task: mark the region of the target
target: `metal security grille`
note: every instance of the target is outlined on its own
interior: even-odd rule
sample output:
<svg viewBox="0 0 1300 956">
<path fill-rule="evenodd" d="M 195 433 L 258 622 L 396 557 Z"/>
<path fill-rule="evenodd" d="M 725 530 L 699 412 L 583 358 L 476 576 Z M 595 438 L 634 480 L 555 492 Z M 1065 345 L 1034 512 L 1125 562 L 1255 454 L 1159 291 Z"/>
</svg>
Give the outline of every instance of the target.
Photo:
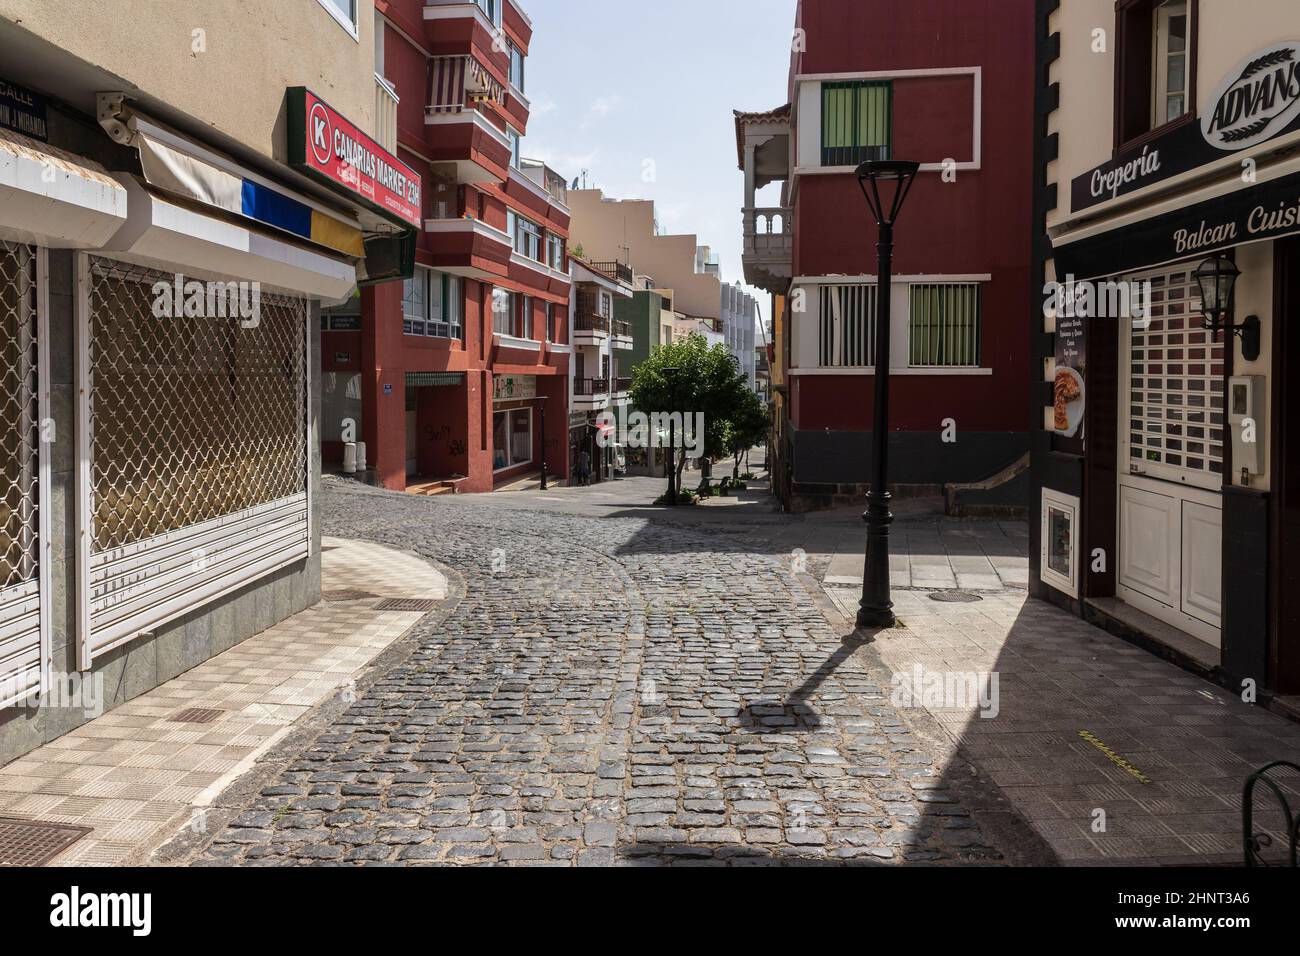
<svg viewBox="0 0 1300 956">
<path fill-rule="evenodd" d="M 306 491 L 303 329 L 305 314 L 303 301 L 263 294 L 257 326 L 245 329 L 238 316 L 160 318 L 154 315 L 155 283 L 162 283 L 171 299 L 174 276 L 96 259 L 91 284 L 91 418 L 95 549 L 105 551 Z"/>
<path fill-rule="evenodd" d="M 91 620 L 90 657 L 130 638 L 145 628 L 190 609 L 196 603 L 306 553 L 307 432 L 306 301 L 259 292 L 230 283 L 185 283 L 178 298 L 175 276 L 99 258 L 89 259 L 87 326 L 90 562 Z"/>
<path fill-rule="evenodd" d="M 819 366 L 824 367 L 875 367 L 874 351 L 877 314 L 877 287 L 873 285 L 857 285 L 820 286 L 819 321 Z"/>
<path fill-rule="evenodd" d="M 822 87 L 822 165 L 831 167 L 853 165 L 869 160 L 885 160 L 891 157 L 893 86 L 889 81 L 850 81 L 846 82 L 823 82 Z"/>
<path fill-rule="evenodd" d="M 977 367 L 980 363 L 981 321 L 981 286 L 977 283 L 918 283 L 910 285 L 909 322 L 909 365 L 913 367 Z"/>
<path fill-rule="evenodd" d="M 1139 288 L 1149 281 L 1149 321 L 1131 322 L 1130 343 L 1128 441 L 1131 472 L 1187 480 L 1217 488 L 1223 470 L 1224 430 L 1222 380 L 1224 373 L 1224 346 L 1201 327 L 1199 294 L 1190 268 L 1138 278 Z"/>
<path fill-rule="evenodd" d="M 36 255 L 31 246 L 0 241 L 0 706 L 11 704 L 39 684 L 41 657 L 39 588 L 40 416 L 38 393 L 39 372 Z"/>
</svg>

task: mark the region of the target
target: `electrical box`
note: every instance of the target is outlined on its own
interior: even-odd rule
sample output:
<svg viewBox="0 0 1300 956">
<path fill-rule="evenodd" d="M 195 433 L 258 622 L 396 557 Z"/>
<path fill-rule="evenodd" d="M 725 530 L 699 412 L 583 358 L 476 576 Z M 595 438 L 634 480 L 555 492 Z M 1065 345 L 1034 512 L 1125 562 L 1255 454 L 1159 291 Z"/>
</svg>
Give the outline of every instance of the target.
<svg viewBox="0 0 1300 956">
<path fill-rule="evenodd" d="M 1232 444 L 1232 467 L 1238 476 L 1260 475 L 1263 470 L 1266 423 L 1264 417 L 1265 378 L 1261 376 L 1232 376 L 1228 383 L 1228 421 Z"/>
</svg>

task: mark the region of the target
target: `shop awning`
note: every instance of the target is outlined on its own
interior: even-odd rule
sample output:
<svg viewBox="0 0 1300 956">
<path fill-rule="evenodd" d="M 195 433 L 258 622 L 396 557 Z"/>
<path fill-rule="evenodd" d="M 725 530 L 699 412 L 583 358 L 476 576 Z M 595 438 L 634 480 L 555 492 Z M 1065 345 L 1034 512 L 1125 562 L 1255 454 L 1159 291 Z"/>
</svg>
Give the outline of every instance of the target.
<svg viewBox="0 0 1300 956">
<path fill-rule="evenodd" d="M 1300 233 L 1300 173 L 1294 172 L 1238 189 L 1180 208 L 1173 202 L 1171 208 L 1144 219 L 1120 223 L 1104 231 L 1071 240 L 1058 240 L 1054 252 L 1057 280 L 1063 282 L 1071 275 L 1077 281 L 1126 274 L 1184 260 L 1206 258 L 1236 246 Z"/>
<path fill-rule="evenodd" d="M 360 224 L 252 173 L 173 132 L 135 117 L 131 120 L 135 131 L 132 143 L 138 150 L 145 180 L 155 189 L 267 225 L 355 258 L 365 256 L 363 234 Z"/>
<path fill-rule="evenodd" d="M 178 205 L 150 192 L 133 177 L 122 173 L 121 181 L 127 188 L 131 213 L 127 222 L 101 247 L 119 257 L 168 272 L 182 271 L 189 277 L 228 280 L 232 278 L 258 282 L 268 288 L 336 302 L 349 297 L 358 282 L 353 262 L 274 237 L 271 233 L 209 215 L 189 206 Z"/>
<path fill-rule="evenodd" d="M 0 128 L 0 209 L 4 210 L 0 235 L 12 241 L 34 242 L 55 248 L 97 248 L 113 236 L 127 219 L 127 191 L 120 183 L 95 163 L 21 134 Z"/>
</svg>

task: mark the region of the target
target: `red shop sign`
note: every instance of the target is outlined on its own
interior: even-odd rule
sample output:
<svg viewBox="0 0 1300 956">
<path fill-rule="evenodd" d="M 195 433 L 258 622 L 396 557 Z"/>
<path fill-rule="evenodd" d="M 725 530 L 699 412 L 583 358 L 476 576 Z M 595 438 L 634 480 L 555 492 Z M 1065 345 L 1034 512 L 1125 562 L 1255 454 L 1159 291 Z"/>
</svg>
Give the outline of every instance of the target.
<svg viewBox="0 0 1300 956">
<path fill-rule="evenodd" d="M 384 214 L 418 228 L 422 224 L 421 178 L 419 174 L 381 146 L 307 88 L 295 87 L 288 90 L 289 145 L 290 165 L 342 189 Z"/>
</svg>

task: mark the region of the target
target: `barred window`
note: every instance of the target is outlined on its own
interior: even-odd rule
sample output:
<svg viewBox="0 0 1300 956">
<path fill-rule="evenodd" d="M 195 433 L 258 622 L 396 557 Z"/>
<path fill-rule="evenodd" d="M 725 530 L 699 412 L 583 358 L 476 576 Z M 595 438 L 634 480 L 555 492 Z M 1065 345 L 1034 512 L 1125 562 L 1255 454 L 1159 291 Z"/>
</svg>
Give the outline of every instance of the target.
<svg viewBox="0 0 1300 956">
<path fill-rule="evenodd" d="M 819 366 L 824 367 L 870 368 L 875 366 L 874 352 L 876 331 L 878 291 L 875 285 L 858 284 L 854 285 L 828 285 L 820 287 L 819 320 Z"/>
<path fill-rule="evenodd" d="M 172 284 L 174 276 L 92 257 L 89 310 L 89 344 L 92 550 L 100 553 L 307 492 L 305 330 L 305 300 L 259 292 L 255 322 L 225 315 L 159 317 L 159 289 Z"/>
<path fill-rule="evenodd" d="M 917 283 L 910 286 L 909 349 L 909 365 L 913 367 L 979 367 L 981 347 L 981 286 L 977 283 Z"/>
<path fill-rule="evenodd" d="M 848 81 L 822 83 L 822 166 L 848 166 L 871 160 L 889 159 L 892 136 L 892 83 L 885 81 Z"/>
</svg>

